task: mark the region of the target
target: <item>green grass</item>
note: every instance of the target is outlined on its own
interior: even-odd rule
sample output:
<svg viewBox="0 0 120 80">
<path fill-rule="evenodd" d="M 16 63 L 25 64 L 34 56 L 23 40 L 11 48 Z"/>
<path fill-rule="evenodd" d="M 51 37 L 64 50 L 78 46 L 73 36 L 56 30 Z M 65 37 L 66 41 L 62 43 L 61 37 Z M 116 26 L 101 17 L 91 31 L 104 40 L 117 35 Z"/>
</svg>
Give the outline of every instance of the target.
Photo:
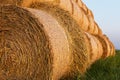
<svg viewBox="0 0 120 80">
<path fill-rule="evenodd" d="M 118 50 L 117 49 L 116 54 L 114 57 L 110 57 L 106 59 L 101 59 L 95 62 L 91 67 L 85 74 L 85 75 L 79 78 L 79 76 L 77 80 L 120 80 L 120 50 Z"/>
</svg>

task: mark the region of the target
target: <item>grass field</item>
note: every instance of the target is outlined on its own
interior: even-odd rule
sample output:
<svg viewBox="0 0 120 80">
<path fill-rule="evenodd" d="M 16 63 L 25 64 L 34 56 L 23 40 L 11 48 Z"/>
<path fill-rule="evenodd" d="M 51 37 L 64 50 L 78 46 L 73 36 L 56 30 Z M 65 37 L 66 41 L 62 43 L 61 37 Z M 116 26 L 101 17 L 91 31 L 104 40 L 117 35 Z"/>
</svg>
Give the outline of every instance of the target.
<svg viewBox="0 0 120 80">
<path fill-rule="evenodd" d="M 98 61 L 96 61 L 86 73 L 84 76 L 80 77 L 79 76 L 77 80 L 120 80 L 120 50 L 116 50 L 116 55 L 114 57 L 110 57 L 106 59 L 101 59 Z"/>
</svg>

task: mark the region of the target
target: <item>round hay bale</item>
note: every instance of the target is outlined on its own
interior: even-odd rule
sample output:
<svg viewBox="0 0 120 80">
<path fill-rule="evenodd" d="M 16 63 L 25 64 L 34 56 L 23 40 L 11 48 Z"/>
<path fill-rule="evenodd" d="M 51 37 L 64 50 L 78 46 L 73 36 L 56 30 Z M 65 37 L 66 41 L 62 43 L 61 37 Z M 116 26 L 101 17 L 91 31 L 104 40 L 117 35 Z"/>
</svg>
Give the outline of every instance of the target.
<svg viewBox="0 0 120 80">
<path fill-rule="evenodd" d="M 98 33 L 99 35 L 103 35 L 103 33 L 99 26 L 96 26 L 100 29 L 98 29 Z M 97 23 L 97 25 L 98 25 L 98 24 Z"/>
<path fill-rule="evenodd" d="M 57 80 L 60 78 L 65 80 L 67 79 L 74 78 L 74 76 L 80 73 L 83 74 L 88 66 L 89 59 L 84 36 L 84 32 L 81 31 L 78 27 L 77 23 L 70 16 L 67 12 L 58 8 L 54 7 L 49 7 L 49 11 L 44 8 L 44 11 L 40 10 L 35 10 L 26 8 L 24 9 L 14 6 L 11 5 L 3 6 L 1 4 L 0 9 L 0 22 L 1 20 L 0 29 L 0 51 L 1 53 L 0 58 L 2 62 L 2 64 L 0 64 L 0 78 L 7 79 L 28 80 L 32 79 L 33 80 Z"/>
<path fill-rule="evenodd" d="M 90 64 L 94 63 L 96 60 L 100 59 L 103 53 L 102 45 L 98 39 L 94 36 L 91 35 L 87 33 L 85 33 L 90 45 L 89 47 L 90 49 L 89 53 L 90 55 Z"/>
<path fill-rule="evenodd" d="M 96 22 L 95 21 L 94 30 L 93 32 L 96 34 L 100 32 L 98 32 L 98 27 Z"/>
<path fill-rule="evenodd" d="M 94 31 L 94 25 L 95 25 L 95 22 L 94 19 L 89 15 L 86 14 L 86 12 L 83 10 L 83 8 L 80 8 L 78 5 L 74 0 L 67 0 L 68 1 L 64 0 L 64 2 L 63 3 L 61 2 L 61 4 L 63 4 L 62 6 L 61 5 L 59 5 L 60 6 L 60 8 L 64 9 L 64 10 L 68 11 L 71 15 L 76 21 L 83 30 L 93 34 L 95 34 L 93 31 Z M 67 7 L 67 4 L 64 4 L 64 2 L 66 1 L 66 3 L 68 3 L 69 2 L 70 3 L 71 1 L 72 9 L 71 9 L 71 6 L 70 7 Z M 68 8 L 71 9 L 69 12 Z M 72 10 L 72 13 L 71 13 L 71 10 Z M 61 1 L 61 0 L 60 0 Z M 63 6 L 64 6 L 64 7 Z M 97 28 L 98 29 L 98 28 Z M 98 34 L 98 33 L 97 34 Z"/>
<path fill-rule="evenodd" d="M 105 58 L 109 56 L 110 56 L 111 53 L 110 44 L 107 38 L 103 35 L 98 35 L 96 36 L 102 44 L 103 48 L 103 53 L 102 57 Z"/>
<path fill-rule="evenodd" d="M 94 31 L 94 22 L 90 16 L 88 16 L 89 24 L 88 28 L 88 32 L 90 32 L 91 34 L 95 34 L 93 33 Z M 98 34 L 98 33 L 97 32 L 97 34 Z"/>
<path fill-rule="evenodd" d="M 39 22 L 43 24 L 45 32 L 48 36 L 52 47 L 53 57 L 53 65 L 52 76 L 53 74 L 52 79 L 55 80 L 59 80 L 62 76 L 63 75 L 68 71 L 69 71 L 71 59 L 71 54 L 69 49 L 69 45 L 66 33 L 65 34 L 64 28 L 60 26 L 58 22 L 57 22 L 55 18 L 52 17 L 52 16 L 45 12 L 40 10 L 35 10 L 28 8 L 30 9 L 26 9 L 29 11 L 39 19 Z"/>
<path fill-rule="evenodd" d="M 112 54 L 110 55 L 114 56 L 116 54 L 115 49 L 115 48 L 112 42 L 110 41 L 111 48 L 111 52 Z"/>
<path fill-rule="evenodd" d="M 88 42 L 87 46 L 89 51 L 89 57 L 90 59 L 89 64 L 92 64 L 94 61 L 96 57 L 96 53 L 95 55 L 93 49 L 94 51 L 93 46 L 94 42 L 95 43 L 93 39 L 90 34 L 86 33 L 85 32 L 86 36 L 86 39 Z M 94 44 L 94 46 L 95 46 L 95 45 Z"/>
<path fill-rule="evenodd" d="M 53 59 L 50 42 L 48 37 L 44 31 L 43 26 L 31 13 L 26 10 L 15 6 L 9 5 L 6 6 L 0 5 L 0 54 L 0 62 L 1 60 L 0 67 L 0 78 L 4 78 L 0 80 L 40 80 L 46 80 L 50 79 L 52 67 Z"/>
<path fill-rule="evenodd" d="M 92 17 L 94 20 L 94 17 L 92 11 L 89 9 L 87 7 L 82 1 L 83 0 L 74 0 L 79 6 L 79 7 L 83 9 L 87 15 Z"/>
<path fill-rule="evenodd" d="M 115 48 L 111 41 L 109 39 L 105 34 L 104 37 L 108 40 L 110 48 L 110 55 L 108 56 L 112 56 L 115 55 Z"/>
<path fill-rule="evenodd" d="M 90 51 L 92 51 L 90 38 L 86 35 L 84 36 L 85 40 L 87 49 L 89 59 L 88 66 L 89 68 L 92 63 L 91 62 L 91 60 L 92 52 Z M 85 34 L 89 34 L 87 33 L 85 32 Z"/>
<path fill-rule="evenodd" d="M 102 57 L 103 53 L 103 48 L 101 42 L 94 36 L 92 36 L 95 41 L 97 45 L 97 50 L 98 48 L 97 53 L 98 54 L 96 60 L 100 59 Z"/>
<path fill-rule="evenodd" d="M 73 0 L 71 0 L 71 4 L 74 5 L 72 7 L 73 9 L 72 14 L 73 12 L 72 17 L 74 18 L 81 28 L 82 29 L 85 31 L 89 30 L 88 29 L 89 23 L 89 21 L 87 17 L 84 13 L 79 7 Z"/>
<path fill-rule="evenodd" d="M 89 21 L 89 26 L 88 26 L 88 30 L 85 30 L 85 31 L 90 32 L 91 34 L 94 34 L 94 35 L 101 35 L 102 33 L 101 29 L 99 27 L 98 25 L 96 25 L 96 22 L 94 21 L 94 17 L 92 11 L 90 9 L 87 8 L 87 6 L 82 2 L 82 0 L 73 0 L 76 1 L 77 4 L 79 5 L 80 8 L 83 10 L 83 11 L 86 14 Z M 90 26 L 90 25 L 92 25 Z M 88 30 L 90 30 L 88 31 Z M 93 31 L 93 30 L 95 30 Z M 90 18 L 90 19 L 89 18 Z M 83 30 L 84 30 L 84 29 Z M 98 32 L 99 31 L 99 32 Z"/>
<path fill-rule="evenodd" d="M 37 3 L 48 3 L 52 5 L 56 5 L 56 7 L 59 7 L 69 12 L 71 15 L 76 21 L 83 30 L 93 34 L 97 34 L 99 33 L 94 33 L 93 30 L 95 28 L 93 28 L 95 24 L 94 22 L 94 18 L 91 16 L 93 16 L 91 12 L 85 5 L 84 3 L 83 5 L 83 2 L 79 2 L 82 0 L 76 0 L 78 1 L 74 0 L 14 0 L 8 1 L 9 0 L 6 0 L 2 1 L 2 3 L 6 3 L 8 2 L 9 5 L 10 3 L 13 4 L 19 5 L 25 7 L 29 7 L 33 4 L 36 3 L 37 6 Z M 82 6 L 79 4 L 80 3 L 82 4 Z M 89 31 L 88 29 L 89 27 Z M 97 29 L 99 29 L 98 27 Z"/>
<path fill-rule="evenodd" d="M 85 69 L 89 66 L 87 65 L 88 63 L 88 53 L 86 47 L 86 43 L 84 43 L 85 39 L 84 41 L 84 35 L 85 35 L 83 31 L 81 31 L 81 29 L 77 26 L 79 26 L 73 18 L 71 18 L 71 15 L 67 12 L 66 11 L 55 6 L 48 5 L 40 3 L 36 5 L 36 2 L 34 5 L 33 3 L 30 7 L 37 9 L 43 10 L 50 14 L 54 17 L 56 18 L 56 19 L 59 23 L 65 30 L 68 35 L 70 36 L 68 36 L 71 52 L 72 52 L 73 60 L 71 63 L 72 63 L 71 65 L 71 69 L 67 75 L 68 76 L 70 77 L 70 75 L 78 74 L 78 72 L 84 73 L 87 70 Z"/>
</svg>

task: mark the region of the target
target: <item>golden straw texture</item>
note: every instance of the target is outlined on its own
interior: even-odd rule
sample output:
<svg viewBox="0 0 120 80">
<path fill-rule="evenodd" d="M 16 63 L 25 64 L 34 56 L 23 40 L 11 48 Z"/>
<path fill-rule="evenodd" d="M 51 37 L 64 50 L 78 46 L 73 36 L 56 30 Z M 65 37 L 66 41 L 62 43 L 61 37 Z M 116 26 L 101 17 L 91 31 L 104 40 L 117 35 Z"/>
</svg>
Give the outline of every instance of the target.
<svg viewBox="0 0 120 80">
<path fill-rule="evenodd" d="M 79 25 L 79 28 L 80 26 L 82 30 L 83 28 L 83 30 L 92 34 L 97 34 L 101 35 L 102 33 L 100 27 L 99 29 L 97 24 L 96 26 L 96 22 L 94 20 L 92 12 L 89 10 L 81 0 L 15 0 L 7 1 L 9 0 L 5 0 L 0 2 L 2 3 L 0 4 L 4 4 L 8 2 L 8 4 L 14 4 L 19 5 L 25 7 L 30 7 L 32 4 L 37 3 L 35 4 L 40 3 L 47 3 L 52 5 L 56 5 L 56 7 L 59 7 L 64 10 L 69 12 L 71 15 L 76 21 Z"/>
<path fill-rule="evenodd" d="M 52 68 L 53 56 L 50 54 L 52 54 L 51 47 L 49 40 L 43 29 L 43 25 L 39 23 L 39 21 L 29 12 L 28 11 L 18 7 L 14 6 L 2 6 L 1 4 L 0 9 L 0 62 L 0 80 L 41 80 L 49 80 Z"/>
<path fill-rule="evenodd" d="M 10 5 L 4 6 L 1 5 L 0 8 L 1 8 L 0 15 L 0 23 L 1 21 L 0 28 L 0 58 L 2 62 L 1 61 L 0 68 L 0 79 L 6 80 L 7 79 L 28 80 L 32 79 L 33 80 L 57 80 L 62 79 L 64 80 L 69 79 L 69 80 L 74 78 L 74 77 L 80 73 L 83 74 L 86 70 L 88 66 L 89 58 L 86 46 L 86 44 L 84 36 L 84 32 L 80 30 L 76 22 L 70 16 L 70 14 L 65 11 L 55 7 L 49 7 L 50 11 L 50 12 L 45 11 L 44 7 L 44 11 L 40 10 L 35 10 L 26 8 L 22 8 Z M 59 17 L 56 16 L 59 15 Z M 65 15 L 60 15 L 63 14 Z"/>
</svg>

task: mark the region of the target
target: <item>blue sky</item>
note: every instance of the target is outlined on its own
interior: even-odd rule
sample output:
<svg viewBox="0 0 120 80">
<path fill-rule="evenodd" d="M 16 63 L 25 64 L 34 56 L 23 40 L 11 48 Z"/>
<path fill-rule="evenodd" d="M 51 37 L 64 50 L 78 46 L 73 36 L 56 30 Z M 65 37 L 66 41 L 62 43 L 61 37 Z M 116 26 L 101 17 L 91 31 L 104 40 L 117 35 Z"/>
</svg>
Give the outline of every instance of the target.
<svg viewBox="0 0 120 80">
<path fill-rule="evenodd" d="M 120 0 L 83 0 L 83 1 L 87 6 L 90 10 L 91 9 L 94 15 L 95 20 L 98 24 L 99 26 L 102 30 L 104 34 L 106 34 L 113 43 L 114 44 L 116 49 L 120 49 Z"/>
</svg>

